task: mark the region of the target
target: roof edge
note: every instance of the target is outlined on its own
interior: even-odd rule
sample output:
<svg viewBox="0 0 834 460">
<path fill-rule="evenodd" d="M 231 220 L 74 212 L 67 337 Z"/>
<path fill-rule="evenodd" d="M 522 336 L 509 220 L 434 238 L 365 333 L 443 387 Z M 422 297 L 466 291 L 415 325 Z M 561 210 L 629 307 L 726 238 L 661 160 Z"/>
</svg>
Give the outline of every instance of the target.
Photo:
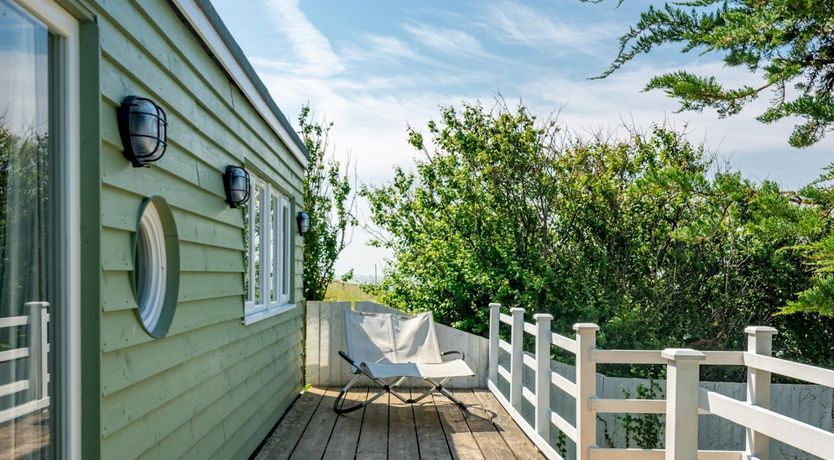
<svg viewBox="0 0 834 460">
<path fill-rule="evenodd" d="M 221 19 L 209 0 L 170 0 L 172 5 L 176 7 L 184 19 L 189 23 L 206 47 L 210 51 L 260 115 L 272 128 L 303 166 L 307 166 L 309 155 L 305 145 L 276 103 L 239 46 Z"/>
</svg>

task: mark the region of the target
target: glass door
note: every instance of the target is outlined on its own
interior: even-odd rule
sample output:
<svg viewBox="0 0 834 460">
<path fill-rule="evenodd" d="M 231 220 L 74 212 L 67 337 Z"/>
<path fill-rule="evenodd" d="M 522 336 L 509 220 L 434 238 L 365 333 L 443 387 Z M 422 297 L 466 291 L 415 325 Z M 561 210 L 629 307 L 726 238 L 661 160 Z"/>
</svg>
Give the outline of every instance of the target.
<svg viewBox="0 0 834 460">
<path fill-rule="evenodd" d="M 66 176 L 64 172 L 67 161 L 65 80 L 61 37 L 51 32 L 49 26 L 14 0 L 0 0 L 0 148 L 0 459 L 48 459 L 56 456 L 58 418 L 63 413 L 57 406 L 56 390 L 61 383 L 56 371 L 63 347 L 57 346 L 55 324 L 63 318 L 68 307 L 66 284 L 67 226 L 61 204 L 66 202 Z"/>
</svg>

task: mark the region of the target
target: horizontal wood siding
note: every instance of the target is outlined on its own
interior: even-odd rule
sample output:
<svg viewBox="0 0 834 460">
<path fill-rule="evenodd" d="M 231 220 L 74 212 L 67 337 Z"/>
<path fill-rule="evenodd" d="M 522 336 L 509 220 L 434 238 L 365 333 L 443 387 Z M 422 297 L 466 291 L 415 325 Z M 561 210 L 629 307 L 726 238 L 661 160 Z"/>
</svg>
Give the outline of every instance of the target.
<svg viewBox="0 0 834 460">
<path fill-rule="evenodd" d="M 226 205 L 221 175 L 228 164 L 250 165 L 292 199 L 296 210 L 301 209 L 303 168 L 179 18 L 169 3 L 161 0 L 89 2 L 96 15 L 101 37 L 101 242 L 101 453 L 104 458 L 120 459 L 147 458 L 248 458 L 295 398 L 301 388 L 302 322 L 301 293 L 302 238 L 295 236 L 293 301 L 300 305 L 294 310 L 244 327 L 243 323 L 243 213 Z M 155 340 L 145 333 L 136 315 L 137 303 L 131 285 L 133 262 L 131 242 L 143 198 L 159 194 L 171 205 L 179 234 L 181 269 L 177 310 L 167 338 Z M 148 168 L 133 168 L 123 156 L 115 113 L 120 101 L 128 95 L 143 95 L 162 105 L 168 115 L 168 147 L 165 157 Z"/>
</svg>

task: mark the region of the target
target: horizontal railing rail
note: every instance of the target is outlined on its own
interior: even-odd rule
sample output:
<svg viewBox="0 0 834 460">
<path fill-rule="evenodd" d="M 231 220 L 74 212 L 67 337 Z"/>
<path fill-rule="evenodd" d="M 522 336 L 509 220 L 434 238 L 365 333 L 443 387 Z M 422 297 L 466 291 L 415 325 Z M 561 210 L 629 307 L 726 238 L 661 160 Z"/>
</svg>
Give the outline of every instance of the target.
<svg viewBox="0 0 834 460">
<path fill-rule="evenodd" d="M 29 311 L 29 315 L 6 317 L 0 318 L 0 328 L 7 328 L 29 326 L 28 334 L 29 346 L 7 350 L 0 352 L 0 362 L 7 362 L 22 359 L 28 359 L 28 378 L 0 385 L 0 397 L 5 397 L 28 391 L 28 395 L 24 396 L 24 401 L 0 412 L 0 424 L 48 407 L 50 400 L 48 390 L 49 377 L 48 370 L 48 354 L 49 350 L 48 335 L 48 327 L 49 315 L 47 302 L 27 302 L 24 307 Z"/>
<path fill-rule="evenodd" d="M 563 459 L 550 442 L 550 429 L 555 427 L 576 444 L 577 460 L 635 459 L 698 460 L 769 459 L 770 438 L 824 459 L 834 459 L 834 433 L 830 432 L 770 410 L 771 373 L 834 388 L 834 371 L 798 363 L 770 356 L 775 329 L 768 327 L 749 327 L 745 329 L 748 339 L 748 351 L 698 351 L 690 349 L 641 350 L 604 350 L 596 348 L 597 325 L 588 323 L 574 324 L 575 340 L 550 331 L 552 316 L 548 314 L 535 314 L 533 323 L 524 322 L 525 309 L 512 308 L 509 315 L 501 312 L 501 304 L 493 303 L 490 308 L 488 387 L 521 428 L 548 458 Z M 665 365 L 667 370 L 666 399 L 620 399 L 598 398 L 596 394 L 596 364 Z M 626 414 L 659 414 L 665 416 L 665 449 L 630 449 L 600 448 L 596 443 L 596 418 L 599 413 Z M 744 451 L 698 449 L 698 416 L 711 414 L 739 425 L 747 431 Z M 747 370 L 747 401 L 740 401 L 700 387 L 699 370 L 702 365 L 719 366 L 745 366 Z M 551 369 L 551 345 L 576 355 L 575 376 L 573 381 Z M 551 384 L 576 400 L 575 423 L 571 423 L 551 408 Z M 534 370 L 535 384 L 532 390 L 523 384 L 524 367 Z M 535 354 L 523 351 L 524 333 L 535 337 Z M 534 415 L 532 424 L 522 414 L 523 400 L 534 407 Z M 500 323 L 510 325 L 510 342 L 500 339 Z M 505 396 L 498 386 L 499 378 L 509 383 L 509 396 Z M 509 354 L 509 369 L 499 362 L 499 351 Z"/>
</svg>

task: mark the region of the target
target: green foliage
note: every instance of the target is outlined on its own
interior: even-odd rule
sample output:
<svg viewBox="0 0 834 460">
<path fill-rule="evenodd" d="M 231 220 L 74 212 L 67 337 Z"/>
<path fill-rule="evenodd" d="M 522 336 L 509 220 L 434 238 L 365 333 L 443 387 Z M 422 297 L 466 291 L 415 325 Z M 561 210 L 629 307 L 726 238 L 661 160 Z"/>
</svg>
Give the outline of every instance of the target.
<svg viewBox="0 0 834 460">
<path fill-rule="evenodd" d="M 789 302 L 780 312 L 784 314 L 803 312 L 817 313 L 827 317 L 834 316 L 834 232 L 831 232 L 831 218 L 834 207 L 834 189 L 827 185 L 834 177 L 834 165 L 828 167 L 826 172 L 814 183 L 801 189 L 794 198 L 800 206 L 813 210 L 820 216 L 820 221 L 825 223 L 824 236 L 818 240 L 807 241 L 787 249 L 799 252 L 808 266 L 813 270 L 812 286 L 798 294 L 796 299 Z"/>
<path fill-rule="evenodd" d="M 45 270 L 48 244 L 50 187 L 49 182 L 49 146 L 47 134 L 38 132 L 32 128 L 11 129 L 4 116 L 0 115 L 0 316 L 13 316 L 27 313 L 20 311 L 25 301 L 32 299 L 42 299 L 46 296 L 47 274 Z"/>
<path fill-rule="evenodd" d="M 637 415 L 627 414 L 623 416 L 616 416 L 624 423 L 626 448 L 656 449 L 661 448 L 663 443 L 665 426 L 659 415 L 655 414 L 643 414 Z M 649 385 L 638 384 L 636 388 L 638 399 L 662 399 L 662 391 L 659 383 L 654 380 L 649 380 Z M 625 389 L 621 389 L 626 398 L 633 398 L 632 394 Z"/>
<path fill-rule="evenodd" d="M 349 234 L 357 223 L 353 213 L 354 205 L 354 195 L 348 171 L 350 164 L 346 164 L 344 170 L 338 161 L 326 158 L 328 147 L 329 134 L 332 124 L 314 121 L 309 106 L 303 106 L 298 120 L 301 134 L 309 153 L 308 166 L 304 181 L 304 199 L 305 207 L 311 218 L 311 228 L 304 236 L 304 256 L 303 291 L 305 300 L 324 300 L 328 287 L 334 279 L 334 264 L 341 252 L 349 242 Z"/>
<path fill-rule="evenodd" d="M 834 10 L 829 3 L 810 0 L 780 0 L 760 1 L 738 0 L 698 0 L 667 3 L 661 8 L 650 6 L 642 13 L 638 22 L 621 38 L 618 56 L 601 78 L 606 77 L 639 55 L 649 53 L 661 45 L 671 43 L 683 44 L 682 52 L 696 51 L 722 53 L 724 62 L 728 67 L 744 67 L 752 73 L 760 73 L 763 81 L 758 87 L 749 86 L 733 89 L 724 88 L 714 77 L 702 77 L 682 70 L 655 77 L 646 85 L 646 90 L 659 89 L 681 102 L 681 110 L 701 110 L 707 107 L 715 108 L 720 116 L 735 115 L 748 103 L 768 89 L 772 94 L 770 107 L 757 118 L 766 124 L 785 118 L 799 117 L 805 120 L 796 126 L 788 142 L 795 147 L 806 147 L 818 142 L 834 124 Z"/>
<path fill-rule="evenodd" d="M 581 140 L 559 130 L 552 120 L 538 120 L 522 106 L 512 110 L 500 103 L 490 110 L 476 104 L 442 108 L 439 122 L 429 122 L 427 137 L 412 129 L 408 134 L 413 145 L 423 153 L 412 172 L 397 168 L 393 180 L 383 186 L 362 188 L 371 205 L 371 220 L 386 236 L 375 241 L 393 252 L 394 258 L 381 287 L 382 300 L 394 307 L 413 311 L 432 310 L 440 322 L 485 335 L 489 301 L 554 314 L 553 329 L 568 334 L 573 323 L 590 321 L 600 324 L 599 344 L 606 348 L 654 349 L 675 346 L 709 349 L 744 349 L 743 327 L 753 324 L 780 327 L 779 354 L 820 364 L 834 362 L 831 350 L 807 344 L 809 337 L 831 337 L 834 326 L 816 315 L 774 316 L 779 307 L 795 300 L 795 294 L 811 287 L 812 269 L 803 263 L 801 251 L 785 249 L 821 241 L 829 232 L 829 217 L 811 206 L 798 206 L 772 182 L 754 183 L 734 173 L 717 170 L 699 145 L 692 145 L 679 134 L 658 125 L 646 134 L 634 133 L 625 141 Z M 727 369 L 705 368 L 705 377 Z"/>
</svg>

